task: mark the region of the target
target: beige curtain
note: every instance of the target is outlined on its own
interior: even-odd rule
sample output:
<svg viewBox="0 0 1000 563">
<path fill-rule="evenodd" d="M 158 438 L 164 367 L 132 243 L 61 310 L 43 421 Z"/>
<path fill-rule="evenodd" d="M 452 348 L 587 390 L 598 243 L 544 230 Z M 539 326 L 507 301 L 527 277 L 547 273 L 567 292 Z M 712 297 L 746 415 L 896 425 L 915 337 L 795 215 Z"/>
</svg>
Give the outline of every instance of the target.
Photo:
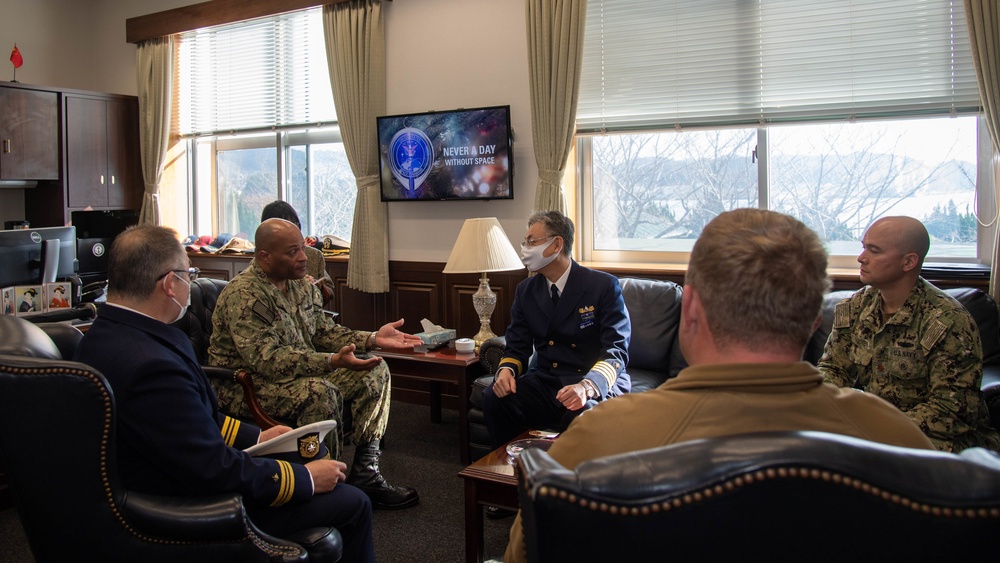
<svg viewBox="0 0 1000 563">
<path fill-rule="evenodd" d="M 356 178 L 358 193 L 355 208 L 348 273 L 348 286 L 365 292 L 380 293 L 389 291 L 387 223 L 386 205 L 380 201 L 379 170 L 379 154 L 375 124 L 377 115 L 384 115 L 386 105 L 384 29 L 380 0 L 358 0 L 323 7 L 323 20 L 329 69 L 336 110 L 348 160 Z"/>
<path fill-rule="evenodd" d="M 139 42 L 137 52 L 137 87 L 139 110 L 140 152 L 145 189 L 140 214 L 140 224 L 160 225 L 159 188 L 169 143 L 171 100 L 173 80 L 173 40 L 170 36 Z"/>
<path fill-rule="evenodd" d="M 561 183 L 575 128 L 575 117 L 578 100 L 586 10 L 586 0 L 525 0 L 530 82 L 532 127 L 535 156 L 539 171 L 539 175 L 534 207 L 536 211 L 557 210 L 566 213 L 566 200 Z"/>
<path fill-rule="evenodd" d="M 973 60 L 976 70 L 981 99 L 988 128 L 994 147 L 1000 147 L 1000 65 L 1000 8 L 995 0 L 964 0 L 964 4 Z M 1000 286 L 998 278 L 1000 263 L 1000 240 L 994 240 L 989 293 L 1000 304 Z M 994 186 L 1000 185 L 1000 163 L 995 150 L 993 160 Z M 998 209 L 1000 209 L 1000 197 L 995 194 Z M 1000 228 L 996 232 L 1000 237 Z"/>
</svg>

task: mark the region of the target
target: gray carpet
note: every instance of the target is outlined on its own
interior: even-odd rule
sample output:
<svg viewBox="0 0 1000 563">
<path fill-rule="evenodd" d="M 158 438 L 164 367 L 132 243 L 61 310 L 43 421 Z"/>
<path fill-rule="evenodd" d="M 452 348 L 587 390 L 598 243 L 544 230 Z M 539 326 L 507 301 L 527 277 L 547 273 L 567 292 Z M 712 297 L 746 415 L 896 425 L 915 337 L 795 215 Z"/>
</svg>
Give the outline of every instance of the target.
<svg viewBox="0 0 1000 563">
<path fill-rule="evenodd" d="M 383 563 L 426 562 L 460 562 L 465 560 L 464 529 L 463 480 L 456 475 L 462 468 L 458 458 L 458 412 L 444 409 L 441 424 L 430 423 L 428 407 L 393 401 L 387 441 L 381 463 L 383 473 L 391 482 L 416 487 L 422 499 L 417 507 L 399 511 L 376 511 L 374 517 L 374 534 L 377 560 Z M 0 510 L 0 563 L 32 563 L 33 559 L 15 510 Z M 487 560 L 501 561 L 509 528 L 513 521 L 512 517 L 496 521 L 486 519 L 484 555 Z M 353 448 L 349 447 L 345 459 L 352 460 Z"/>
</svg>

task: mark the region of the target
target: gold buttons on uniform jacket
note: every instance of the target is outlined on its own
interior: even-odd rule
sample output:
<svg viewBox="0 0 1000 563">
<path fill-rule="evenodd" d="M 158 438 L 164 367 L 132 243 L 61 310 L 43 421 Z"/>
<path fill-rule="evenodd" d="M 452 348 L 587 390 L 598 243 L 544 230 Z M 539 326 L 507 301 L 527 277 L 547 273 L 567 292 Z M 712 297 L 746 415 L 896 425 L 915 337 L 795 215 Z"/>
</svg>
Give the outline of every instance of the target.
<svg viewBox="0 0 1000 563">
<path fill-rule="evenodd" d="M 549 342 L 548 340 L 548 346 L 552 346 L 554 345 L 554 341 L 550 340 Z"/>
<path fill-rule="evenodd" d="M 552 367 L 553 369 L 558 368 L 558 364 L 557 362 L 553 362 Z"/>
<path fill-rule="evenodd" d="M 575 348 L 574 349 L 576 348 L 576 344 L 574 342 L 572 345 L 571 343 L 571 348 Z"/>
</svg>

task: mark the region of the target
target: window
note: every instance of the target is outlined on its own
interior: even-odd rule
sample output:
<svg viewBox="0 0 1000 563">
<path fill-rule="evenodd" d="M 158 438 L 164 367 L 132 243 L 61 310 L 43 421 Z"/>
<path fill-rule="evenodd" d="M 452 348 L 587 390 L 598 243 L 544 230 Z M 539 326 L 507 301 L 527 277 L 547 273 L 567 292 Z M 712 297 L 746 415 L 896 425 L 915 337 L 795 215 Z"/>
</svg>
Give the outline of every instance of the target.
<svg viewBox="0 0 1000 563">
<path fill-rule="evenodd" d="M 852 267 L 865 226 L 882 215 L 905 214 L 921 218 L 932 235 L 931 256 L 952 261 L 988 261 L 993 228 L 992 185 L 977 181 L 978 163 L 990 164 L 976 152 L 989 136 L 979 134 L 978 95 L 960 2 L 889 0 L 827 4 L 795 1 L 735 0 L 653 2 L 591 1 L 588 5 L 581 92 L 577 118 L 582 194 L 583 258 L 597 260 L 683 262 L 704 225 L 721 211 L 749 206 L 773 209 L 797 216 L 821 235 L 833 256 L 831 265 Z"/>
<path fill-rule="evenodd" d="M 299 214 L 305 236 L 333 234 L 349 240 L 356 194 L 354 177 L 347 162 L 337 123 L 327 68 L 320 7 L 282 15 L 183 33 L 178 44 L 178 91 L 176 112 L 181 133 L 188 138 L 191 187 L 190 233 L 226 233 L 252 240 L 264 205 L 279 198 L 289 202 Z"/>
</svg>

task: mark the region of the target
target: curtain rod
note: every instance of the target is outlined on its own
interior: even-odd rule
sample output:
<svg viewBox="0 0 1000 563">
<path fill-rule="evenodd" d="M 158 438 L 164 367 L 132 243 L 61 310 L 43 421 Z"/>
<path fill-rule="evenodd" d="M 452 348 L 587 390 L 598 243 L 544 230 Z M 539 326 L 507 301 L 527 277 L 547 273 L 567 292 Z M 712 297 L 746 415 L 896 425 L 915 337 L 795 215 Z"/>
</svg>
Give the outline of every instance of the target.
<svg viewBox="0 0 1000 563">
<path fill-rule="evenodd" d="M 221 25 L 305 9 L 317 6 L 342 3 L 350 0 L 212 0 L 208 1 L 126 19 L 126 42 L 134 43 L 211 26 Z"/>
</svg>

